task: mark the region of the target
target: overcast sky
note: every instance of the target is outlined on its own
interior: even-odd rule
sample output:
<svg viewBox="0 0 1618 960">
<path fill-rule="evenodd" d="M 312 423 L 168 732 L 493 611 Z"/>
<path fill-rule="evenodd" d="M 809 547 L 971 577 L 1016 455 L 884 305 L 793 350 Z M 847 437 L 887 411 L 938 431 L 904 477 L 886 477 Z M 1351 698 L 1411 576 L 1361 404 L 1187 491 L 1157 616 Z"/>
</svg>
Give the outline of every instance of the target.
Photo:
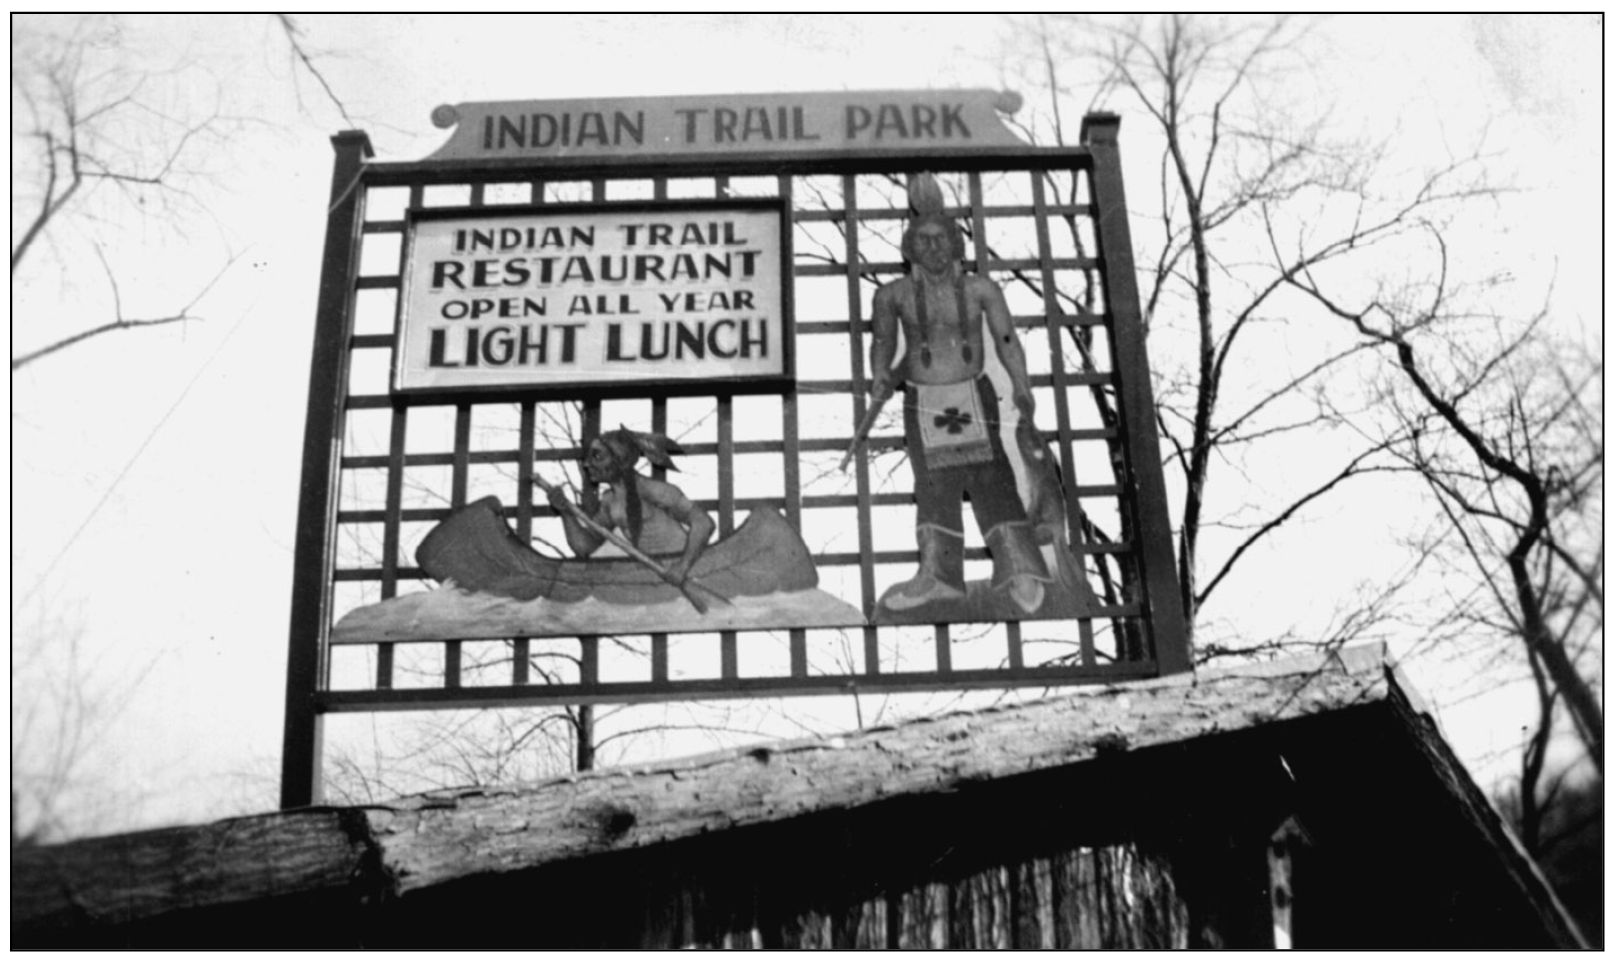
<svg viewBox="0 0 1618 960">
<path fill-rule="evenodd" d="M 211 816 L 275 802 L 262 781 L 278 764 L 293 537 L 309 353 L 331 159 L 327 135 L 348 125 L 307 75 L 294 70 L 278 27 L 266 17 L 136 18 L 91 33 L 99 61 L 161 70 L 148 89 L 176 113 L 216 103 L 237 122 L 198 159 L 195 203 L 151 223 L 102 224 L 124 311 L 136 317 L 172 307 L 176 293 L 202 289 L 234 252 L 241 256 L 197 307 L 202 322 L 104 337 L 27 367 L 11 383 L 13 637 L 48 633 L 59 656 L 73 637 L 100 684 L 135 687 L 96 763 L 133 801 L 113 823 L 119 827 Z M 355 122 L 369 132 L 382 160 L 425 157 L 445 138 L 427 119 L 435 104 L 469 101 L 831 89 L 1006 87 L 1016 45 L 997 17 L 896 16 L 580 16 L 561 18 L 301 17 L 306 43 Z M 1392 138 L 1415 157 L 1462 152 L 1484 137 L 1524 189 L 1500 208 L 1513 221 L 1513 249 L 1542 296 L 1553 273 L 1560 323 L 1600 323 L 1600 22 L 1590 15 L 1550 19 L 1506 18 L 1335 19 L 1318 28 L 1321 57 L 1307 96 L 1329 98 L 1346 128 Z M 102 268 L 80 243 L 41 251 L 42 273 L 13 285 L 13 354 L 99 321 L 112 296 Z M 1444 717 L 1461 753 L 1474 761 L 1517 743 L 1519 714 L 1470 701 Z M 1146 119 L 1119 101 L 1125 157 L 1147 132 Z M 1130 190 L 1146 192 L 1155 170 L 1131 171 Z M 15 233 L 19 168 L 13 167 Z"/>
</svg>

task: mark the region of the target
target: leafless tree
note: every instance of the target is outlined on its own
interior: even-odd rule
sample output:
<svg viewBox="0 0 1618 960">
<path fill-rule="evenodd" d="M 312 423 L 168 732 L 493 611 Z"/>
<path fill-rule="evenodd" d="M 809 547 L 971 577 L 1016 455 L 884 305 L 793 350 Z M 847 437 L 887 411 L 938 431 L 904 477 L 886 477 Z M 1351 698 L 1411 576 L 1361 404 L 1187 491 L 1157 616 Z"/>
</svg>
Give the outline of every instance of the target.
<svg viewBox="0 0 1618 960">
<path fill-rule="evenodd" d="M 12 139 L 11 274 L 14 310 L 12 369 L 54 374 L 56 367 L 40 362 L 108 334 L 176 325 L 202 318 L 206 303 L 239 258 L 208 202 L 235 157 L 232 138 L 262 122 L 231 111 L 241 81 L 216 76 L 184 50 L 136 49 L 137 21 L 120 16 L 14 16 L 11 43 Z M 105 771 L 98 745 L 125 709 L 152 660 L 121 677 L 102 653 L 86 649 L 80 627 L 52 613 L 34 614 L 33 595 L 50 571 L 49 566 L 13 609 L 12 837 L 64 838 L 121 821 L 108 810 L 131 799 Z M 135 267 L 152 263 L 154 249 L 171 244 L 183 248 L 191 261 L 213 265 L 212 274 L 188 287 Z M 264 21 L 297 58 L 296 68 L 318 78 L 318 57 L 305 51 L 294 20 Z M 21 317 L 41 318 L 27 335 L 36 342 L 17 349 Z"/>
<path fill-rule="evenodd" d="M 107 284 L 106 303 L 90 315 L 72 314 L 62 317 L 66 331 L 11 356 L 13 372 L 78 344 L 112 333 L 200 320 L 201 305 L 240 257 L 219 234 L 204 253 L 219 263 L 213 275 L 189 291 L 166 291 L 155 307 L 140 307 L 130 302 L 131 261 L 149 256 L 150 231 L 184 240 L 211 222 L 203 190 L 212 183 L 233 136 L 257 122 L 229 112 L 229 83 L 207 73 L 178 53 L 168 63 L 139 63 L 125 47 L 125 24 L 118 16 L 49 18 L 17 17 L 12 31 L 12 236 L 10 263 L 12 283 L 72 284 L 87 268 Z M 295 19 L 278 14 L 274 20 L 298 72 L 314 78 L 345 121 L 349 111 L 328 84 Z"/>
<path fill-rule="evenodd" d="M 11 733 L 11 843 L 57 841 L 92 830 L 122 826 L 139 797 L 120 783 L 102 744 L 127 709 L 155 661 L 149 661 L 131 673 L 124 673 L 86 648 L 82 624 L 59 618 L 51 630 L 31 631 L 12 642 Z"/>
<path fill-rule="evenodd" d="M 1570 770 L 1549 761 L 1554 730 L 1565 710 L 1599 770 L 1602 760 L 1599 664 L 1603 608 L 1601 362 L 1544 315 L 1515 319 L 1495 306 L 1508 281 L 1478 262 L 1452 263 L 1444 238 L 1461 235 L 1467 217 L 1505 194 L 1481 147 L 1414 174 L 1391 166 L 1386 145 L 1332 141 L 1330 115 L 1305 113 L 1286 88 L 1308 83 L 1312 22 L 1287 19 L 1213 20 L 1173 16 L 1119 20 L 1048 17 L 1026 22 L 1017 49 L 1036 97 L 1030 134 L 1063 143 L 1075 111 L 1111 107 L 1149 117 L 1160 174 L 1155 190 L 1135 211 L 1137 247 L 1162 429 L 1181 485 L 1178 531 L 1182 600 L 1197 632 L 1197 660 L 1319 644 L 1319 637 L 1217 639 L 1198 612 L 1244 556 L 1354 477 L 1371 471 L 1416 478 L 1441 522 L 1411 542 L 1413 562 L 1330 630 L 1329 645 L 1392 626 L 1421 630 L 1424 647 L 1498 644 L 1497 664 L 1523 663 L 1537 693 L 1538 721 L 1525 737 L 1513 806 L 1531 847 Z M 1239 503 L 1232 517 L 1221 488 L 1251 497 L 1251 483 L 1229 481 L 1258 450 L 1282 460 L 1290 442 L 1324 431 L 1343 439 L 1341 465 L 1261 511 Z M 1252 377 L 1247 357 L 1272 356 L 1305 323 L 1319 351 L 1268 377 Z M 1420 612 L 1396 607 L 1418 568 L 1424 580 L 1455 580 L 1451 605 Z"/>
<path fill-rule="evenodd" d="M 1325 290 L 1326 282 L 1305 273 L 1289 281 L 1351 326 L 1365 341 L 1386 351 L 1407 390 L 1390 393 L 1389 403 L 1398 419 L 1397 454 L 1427 485 L 1451 532 L 1472 563 L 1498 615 L 1497 628 L 1522 642 L 1539 689 L 1541 714 L 1548 715 L 1560 697 L 1598 770 L 1603 767 L 1603 718 L 1597 689 L 1603 602 L 1604 551 L 1600 526 L 1603 453 L 1600 406 L 1603 364 L 1591 353 L 1569 348 L 1543 329 L 1544 312 L 1519 325 L 1486 310 L 1454 279 L 1443 232 L 1434 229 L 1432 278 L 1412 289 L 1380 291 L 1365 303 L 1350 305 Z M 1528 743 L 1523 790 L 1530 793 L 1543 766 L 1544 733 Z"/>
<path fill-rule="evenodd" d="M 1330 114 L 1303 112 L 1287 88 L 1308 79 L 1313 22 L 1282 18 L 1225 20 L 1169 16 L 1118 20 L 1047 16 L 1023 24 L 1024 80 L 1040 90 L 1027 131 L 1045 141 L 1070 136 L 1074 111 L 1113 107 L 1151 119 L 1145 141 L 1159 159 L 1157 188 L 1136 211 L 1136 239 L 1161 431 L 1170 446 L 1171 490 L 1178 490 L 1178 556 L 1183 607 L 1201 648 L 1234 652 L 1252 642 L 1225 645 L 1198 613 L 1244 558 L 1360 476 L 1404 470 L 1391 439 L 1357 429 L 1377 401 L 1358 388 L 1372 368 L 1371 342 L 1332 332 L 1320 303 L 1297 296 L 1296 280 L 1316 270 L 1354 268 L 1372 275 L 1424 232 L 1501 193 L 1478 149 L 1413 177 L 1387 168 L 1380 145 L 1333 139 Z M 1248 464 L 1285 464 L 1298 441 L 1332 437 L 1341 458 L 1258 504 Z"/>
</svg>

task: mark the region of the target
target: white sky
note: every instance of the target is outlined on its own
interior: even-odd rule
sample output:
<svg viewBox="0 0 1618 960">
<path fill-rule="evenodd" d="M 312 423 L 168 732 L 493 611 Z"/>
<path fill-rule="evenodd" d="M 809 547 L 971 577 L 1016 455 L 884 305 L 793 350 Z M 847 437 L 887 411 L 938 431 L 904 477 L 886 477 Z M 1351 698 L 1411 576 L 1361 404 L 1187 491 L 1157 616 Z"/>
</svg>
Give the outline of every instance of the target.
<svg viewBox="0 0 1618 960">
<path fill-rule="evenodd" d="M 11 382 L 13 639 L 49 628 L 75 637 L 103 683 L 139 682 L 97 761 L 132 801 L 112 821 L 116 827 L 194 819 L 274 804 L 270 780 L 278 766 L 293 538 L 307 375 L 331 153 L 325 137 L 346 125 L 304 73 L 297 75 L 298 105 L 280 30 L 264 18 L 133 18 L 116 39 L 149 63 L 194 59 L 189 93 L 163 93 L 174 105 L 224 89 L 225 111 L 248 119 L 208 157 L 198 206 L 179 242 L 157 228 L 121 227 L 109 252 L 130 315 L 161 309 L 207 282 L 231 248 L 244 256 L 198 309 L 206 322 L 101 338 L 26 369 Z M 1007 29 L 997 17 L 704 16 L 672 17 L 587 15 L 566 18 L 302 17 L 308 45 L 383 160 L 426 156 L 445 138 L 427 119 L 434 105 L 459 101 L 834 89 L 1002 87 Z M 1321 59 L 1300 98 L 1329 98 L 1343 119 L 1425 161 L 1469 148 L 1487 127 L 1502 169 L 1515 172 L 1524 193 L 1502 202 L 1515 263 L 1534 280 L 1555 274 L 1559 321 L 1591 328 L 1600 321 L 1600 22 L 1590 16 L 1546 18 L 1337 19 L 1319 29 L 1338 53 Z M 106 312 L 107 290 L 98 264 L 81 256 L 46 266 L 50 280 L 13 286 L 13 353 L 91 324 Z M 1289 595 L 1319 607 L 1321 594 L 1374 576 L 1350 555 L 1321 550 L 1310 557 L 1255 557 L 1256 576 L 1223 588 L 1274 591 L 1248 613 L 1220 610 L 1259 636 L 1306 614 L 1270 598 Z M 1475 761 L 1516 744 L 1521 714 L 1488 698 L 1446 712 L 1445 725 L 1463 755 Z M 1144 117 L 1120 101 L 1124 155 L 1148 165 L 1128 172 L 1131 197 L 1144 196 L 1155 180 Z M 1321 523 L 1359 524 L 1365 503 L 1335 501 Z"/>
</svg>

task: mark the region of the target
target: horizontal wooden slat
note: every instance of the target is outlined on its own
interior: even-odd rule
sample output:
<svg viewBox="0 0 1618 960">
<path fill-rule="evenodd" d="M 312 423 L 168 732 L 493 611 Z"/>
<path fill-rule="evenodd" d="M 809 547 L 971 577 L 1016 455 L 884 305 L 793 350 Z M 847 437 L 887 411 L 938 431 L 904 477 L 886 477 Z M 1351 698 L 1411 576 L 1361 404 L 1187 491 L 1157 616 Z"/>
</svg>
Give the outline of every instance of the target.
<svg viewBox="0 0 1618 960">
<path fill-rule="evenodd" d="M 795 334 L 801 336 L 809 335 L 848 334 L 850 327 L 848 320 L 802 321 L 795 325 Z M 1054 318 L 1058 327 L 1073 328 L 1105 327 L 1109 322 L 1105 315 L 1081 313 L 1077 314 L 1062 314 Z M 1050 320 L 1041 314 L 1013 315 L 1013 324 L 1020 328 L 1044 330 Z M 869 333 L 870 322 L 861 320 L 856 325 L 861 334 Z"/>
<path fill-rule="evenodd" d="M 471 451 L 468 462 L 476 464 L 520 463 L 521 453 L 513 450 Z M 402 464 L 408 467 L 453 466 L 453 453 L 415 453 L 405 455 Z M 350 455 L 342 458 L 340 464 L 343 469 L 383 469 L 389 466 L 390 458 L 385 455 Z M 733 445 L 736 454 L 782 454 L 786 449 L 783 441 L 741 441 Z M 833 438 L 801 441 L 798 446 L 799 452 L 841 452 L 847 449 L 850 440 Z M 534 451 L 535 462 L 567 462 L 577 459 L 581 452 L 578 448 L 554 448 Z M 717 443 L 688 443 L 682 445 L 683 455 L 689 457 L 713 455 L 717 453 Z M 869 450 L 899 449 L 903 446 L 901 438 L 877 436 L 866 441 L 865 447 Z M 1102 439 L 1112 431 L 1087 431 L 1098 435 L 1093 437 L 1081 437 L 1075 431 L 1075 439 Z M 1055 434 L 1045 430 L 1046 439 L 1055 439 Z"/>
<path fill-rule="evenodd" d="M 397 289 L 400 285 L 400 277 L 396 275 L 375 275 L 371 276 L 360 276 L 355 282 L 356 289 Z"/>
<path fill-rule="evenodd" d="M 803 509 L 853 507 L 859 504 L 855 494 L 801 497 Z M 378 509 L 339 510 L 337 523 L 380 523 L 386 521 L 386 511 Z M 741 497 L 734 500 L 735 508 L 740 510 L 773 509 L 784 512 L 786 505 L 785 497 Z M 415 508 L 402 510 L 400 519 L 405 522 L 434 522 L 447 518 L 452 512 L 449 507 L 437 508 Z M 907 493 L 878 493 L 871 496 L 871 504 L 878 506 L 907 506 L 913 503 L 913 496 Z M 693 500 L 697 506 L 710 510 L 717 510 L 719 506 L 717 499 Z M 506 519 L 515 520 L 517 513 L 515 506 L 504 504 L 501 513 Z M 555 512 L 544 506 L 535 506 L 535 516 L 555 516 Z"/>
<path fill-rule="evenodd" d="M 654 156 L 622 155 L 614 159 L 616 176 L 604 177 L 599 159 L 572 157 L 516 157 L 450 161 L 370 162 L 362 170 L 365 183 L 369 187 L 513 182 L 542 175 L 547 182 L 601 179 L 607 182 L 658 177 L 697 178 L 797 175 L 802 176 L 850 173 L 877 175 L 909 173 L 919 161 L 939 174 L 977 170 L 1047 170 L 1064 172 L 1090 169 L 1094 162 L 1089 148 L 1078 146 L 1039 147 L 1015 146 L 914 148 L 892 153 L 853 154 L 846 150 L 749 152 Z"/>
<path fill-rule="evenodd" d="M 455 454 L 450 453 L 405 454 L 401 465 L 408 467 L 439 466 L 453 466 Z M 521 455 L 515 450 L 504 451 L 473 451 L 468 454 L 468 462 L 474 464 L 518 463 Z M 387 468 L 391 459 L 385 455 L 375 455 L 359 456 L 344 456 L 341 461 L 342 469 L 370 469 Z M 577 454 L 549 456 L 536 452 L 535 460 L 572 460 Z"/>
<path fill-rule="evenodd" d="M 801 394 L 848 394 L 855 388 L 851 380 L 800 380 L 798 386 Z M 1083 372 L 1065 372 L 1060 377 L 1062 384 L 1068 386 L 1103 386 L 1112 384 L 1114 376 L 1111 372 L 1104 371 L 1095 373 Z M 1056 379 L 1055 375 L 1049 373 L 1030 376 L 1030 384 L 1035 387 L 1051 387 L 1055 385 Z"/>
<path fill-rule="evenodd" d="M 821 276 L 842 277 L 847 275 L 848 270 L 845 264 L 800 264 L 794 265 L 794 275 L 800 277 L 816 277 Z M 901 274 L 906 271 L 903 263 L 861 263 L 858 272 L 863 275 L 882 274 Z"/>
<path fill-rule="evenodd" d="M 1130 553 L 1133 547 L 1131 541 L 1117 541 L 1105 543 L 1073 543 L 1068 548 L 1076 555 L 1109 555 Z M 381 567 L 340 568 L 334 572 L 333 580 L 343 582 L 358 582 L 379 581 L 384 578 Z M 826 552 L 814 556 L 815 563 L 820 566 L 854 566 L 860 564 L 860 555 L 856 552 Z M 915 563 L 917 556 L 916 550 L 901 551 L 878 551 L 873 554 L 874 563 Z M 343 514 L 343 522 L 377 522 L 381 511 L 350 511 Z M 397 573 L 399 578 L 427 579 L 426 572 L 416 567 L 399 567 Z M 406 511 L 420 517 L 422 521 L 440 519 L 449 514 L 447 510 L 437 510 Z M 963 554 L 967 561 L 991 559 L 986 548 L 967 548 Z"/>
<path fill-rule="evenodd" d="M 335 571 L 333 580 L 350 582 L 381 580 L 383 575 L 381 568 L 365 567 L 341 568 Z M 827 552 L 813 556 L 815 563 L 822 566 L 852 566 L 860 563 L 860 555 L 856 552 Z M 873 556 L 874 563 L 915 563 L 917 555 L 915 550 L 876 551 Z M 1086 545 L 1076 544 L 1071 547 L 1075 553 L 1110 553 L 1127 551 L 1127 545 L 1107 544 L 1098 549 L 1086 549 Z M 986 548 L 976 547 L 964 550 L 964 556 L 967 561 L 988 560 L 990 556 Z M 412 578 L 421 579 L 427 576 L 421 568 L 400 566 L 398 576 L 402 579 Z"/>
<path fill-rule="evenodd" d="M 795 210 L 794 222 L 846 222 L 848 212 L 840 209 Z M 1034 205 L 992 205 L 981 208 L 985 218 L 1028 217 L 1038 215 Z M 899 220 L 908 219 L 910 215 L 908 210 L 875 208 L 855 210 L 855 218 L 858 222 Z M 1051 216 L 1093 216 L 1093 208 L 1086 204 L 1052 204 L 1045 207 L 1045 212 Z M 946 206 L 943 212 L 946 217 L 965 218 L 973 215 L 970 207 Z"/>
<path fill-rule="evenodd" d="M 1113 497 L 1120 496 L 1123 492 L 1123 488 L 1116 484 L 1102 484 L 1098 485 L 1075 485 L 1068 491 L 1071 497 Z"/>
<path fill-rule="evenodd" d="M 846 276 L 848 272 L 846 264 L 841 263 L 833 264 L 801 263 L 794 266 L 794 276 Z M 996 259 L 987 260 L 987 269 L 991 271 L 1038 270 L 1043 266 L 1038 258 Z M 860 263 L 858 271 L 861 275 L 880 275 L 905 273 L 906 267 L 902 262 L 873 261 Z M 1085 270 L 1094 269 L 1099 263 L 1091 258 L 1053 258 L 1049 265 L 1051 269 L 1060 270 L 1068 269 Z"/>
<path fill-rule="evenodd" d="M 326 712 L 478 708 L 499 705 L 543 705 L 663 702 L 678 699 L 708 699 L 789 696 L 860 692 L 908 692 L 1025 686 L 1054 686 L 1142 679 L 1156 675 L 1155 664 L 1147 660 L 1087 667 L 1077 666 L 1025 667 L 1021 669 L 954 670 L 946 674 L 936 672 L 767 677 L 574 684 L 409 689 L 384 691 L 328 691 L 316 695 Z"/>
</svg>

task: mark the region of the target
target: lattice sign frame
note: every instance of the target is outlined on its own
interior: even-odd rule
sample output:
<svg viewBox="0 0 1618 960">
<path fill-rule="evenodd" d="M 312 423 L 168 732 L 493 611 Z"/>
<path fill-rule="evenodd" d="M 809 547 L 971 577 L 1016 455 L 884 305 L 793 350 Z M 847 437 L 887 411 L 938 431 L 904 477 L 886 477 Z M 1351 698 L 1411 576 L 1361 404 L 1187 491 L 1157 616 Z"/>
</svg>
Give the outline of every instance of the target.
<svg viewBox="0 0 1618 960">
<path fill-rule="evenodd" d="M 376 162 L 364 132 L 338 133 L 310 382 L 290 630 L 282 802 L 289 807 L 318 800 L 322 717 L 342 712 L 548 705 L 866 692 L 1060 686 L 1136 679 L 1190 670 L 1117 146 L 1117 117 L 1088 116 L 1078 148 L 985 147 L 859 155 L 837 152 L 601 160 L 527 159 Z M 563 399 L 548 391 L 391 391 L 407 220 L 510 207 L 603 210 L 689 199 L 769 198 L 790 212 L 792 259 L 787 293 L 797 374 L 759 394 L 757 384 L 669 390 L 654 385 L 583 387 Z M 866 622 L 838 633 L 857 661 L 837 667 L 816 656 L 819 630 L 727 631 L 679 639 L 718 649 L 718 675 L 688 676 L 667 633 L 638 636 L 642 675 L 628 680 L 601 677 L 602 636 L 333 644 L 332 626 L 350 608 L 432 587 L 411 557 L 426 528 L 477 497 L 495 492 L 517 537 L 559 543 L 558 520 L 531 480 L 571 470 L 592 438 L 622 422 L 677 438 L 684 448 L 687 491 L 729 533 L 746 510 L 772 507 L 803 532 L 825 588 L 865 613 Z M 898 413 L 886 413 L 846 475 L 834 468 L 868 410 L 871 293 L 878 282 L 904 273 L 897 240 L 907 215 L 903 178 L 920 170 L 934 173 L 946 189 L 948 212 L 966 229 L 970 267 L 1002 284 L 1031 369 L 1038 438 L 1054 451 L 1066 489 L 1067 539 L 1099 598 L 1091 615 L 1072 620 L 890 627 L 872 622 L 879 580 L 916 563 Z M 577 674 L 559 677 L 532 669 L 537 650 L 558 644 L 577 656 Z M 967 635 L 997 646 L 988 664 L 955 662 Z M 743 666 L 751 643 L 782 651 L 775 669 Z M 987 564 L 984 546 L 968 542 L 966 563 Z M 413 666 L 419 648 L 431 648 L 430 673 Z"/>
</svg>

